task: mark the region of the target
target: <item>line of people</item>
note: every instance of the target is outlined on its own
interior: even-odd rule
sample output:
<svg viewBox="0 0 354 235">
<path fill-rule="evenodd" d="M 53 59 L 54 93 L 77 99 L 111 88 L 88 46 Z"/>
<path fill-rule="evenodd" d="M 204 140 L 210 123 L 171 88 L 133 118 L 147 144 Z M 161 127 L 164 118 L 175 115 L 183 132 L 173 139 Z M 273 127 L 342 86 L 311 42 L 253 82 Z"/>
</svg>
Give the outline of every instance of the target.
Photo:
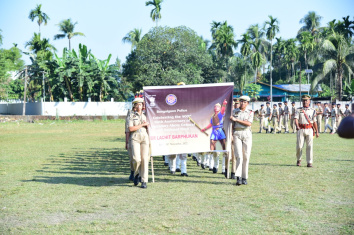
<svg viewBox="0 0 354 235">
<path fill-rule="evenodd" d="M 285 129 L 284 133 L 289 133 L 289 123 L 292 129 L 292 133 L 296 133 L 295 116 L 296 109 L 295 102 L 291 102 L 291 107 L 288 106 L 288 102 L 284 100 L 284 108 L 283 103 L 273 104 L 273 108 L 270 107 L 270 102 L 266 102 L 266 108 L 263 103 L 258 111 L 258 116 L 260 124 L 260 129 L 258 133 L 262 133 L 264 129 L 266 133 L 272 133 L 274 134 L 282 132 L 282 129 Z M 319 128 L 320 133 L 325 133 L 329 129 L 331 134 L 334 134 L 342 119 L 343 118 L 348 116 L 351 114 L 351 110 L 349 108 L 349 104 L 345 104 L 345 110 L 341 109 L 341 104 L 332 103 L 332 109 L 329 108 L 326 102 L 323 109 L 320 102 L 315 102 L 315 108 L 317 116 L 317 124 Z M 322 132 L 322 121 L 324 121 L 324 131 Z M 329 120 L 331 120 L 331 125 L 329 124 Z"/>
</svg>

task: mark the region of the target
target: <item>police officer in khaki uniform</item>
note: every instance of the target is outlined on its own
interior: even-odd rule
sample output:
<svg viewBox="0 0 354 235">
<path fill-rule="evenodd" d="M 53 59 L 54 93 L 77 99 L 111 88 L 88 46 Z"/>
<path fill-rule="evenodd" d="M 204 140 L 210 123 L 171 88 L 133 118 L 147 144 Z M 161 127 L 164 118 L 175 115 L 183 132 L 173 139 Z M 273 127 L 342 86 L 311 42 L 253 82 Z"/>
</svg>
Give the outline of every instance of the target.
<svg viewBox="0 0 354 235">
<path fill-rule="evenodd" d="M 272 110 L 270 106 L 270 102 L 266 102 L 266 119 L 267 125 L 266 123 L 267 129 L 266 133 L 270 133 L 271 131 L 270 121 L 271 119 L 272 114 Z"/>
<path fill-rule="evenodd" d="M 289 133 L 289 125 L 288 125 L 290 117 L 290 110 L 289 112 L 288 102 L 286 101 L 284 101 L 284 110 L 283 108 L 284 115 L 284 119 L 285 133 Z"/>
<path fill-rule="evenodd" d="M 240 109 L 234 109 L 230 118 L 233 123 L 233 138 L 234 152 L 236 159 L 236 185 L 238 186 L 242 184 L 247 185 L 248 173 L 248 169 L 251 152 L 252 146 L 252 136 L 251 127 L 253 120 L 254 114 L 252 110 L 248 110 L 246 109 L 249 103 L 250 99 L 248 96 L 240 96 Z"/>
<path fill-rule="evenodd" d="M 325 127 L 323 133 L 326 133 L 327 129 L 331 129 L 328 123 L 329 119 L 331 115 L 331 111 L 328 106 L 328 103 L 324 103 L 324 125 Z"/>
<path fill-rule="evenodd" d="M 331 117 L 331 121 L 332 129 L 330 127 L 331 131 L 331 134 L 334 134 L 336 132 L 337 128 L 336 123 L 337 116 L 338 110 L 337 112 L 336 104 L 334 103 L 332 103 Z"/>
<path fill-rule="evenodd" d="M 296 131 L 295 118 L 294 120 L 296 110 L 295 103 L 296 102 L 292 102 L 291 113 L 291 124 L 290 124 L 293 130 L 293 134 L 294 133 L 298 132 Z"/>
<path fill-rule="evenodd" d="M 322 131 L 322 121 L 323 113 L 323 109 L 321 105 L 321 102 L 315 102 L 316 106 L 317 122 L 318 130 L 320 134 Z"/>
<path fill-rule="evenodd" d="M 262 133 L 262 132 L 264 125 L 266 114 L 267 114 L 266 109 L 265 109 L 263 104 L 262 103 L 261 108 L 262 109 L 258 110 L 258 115 L 260 123 L 260 129 L 258 133 Z"/>
<path fill-rule="evenodd" d="M 297 166 L 301 166 L 302 149 L 306 141 L 306 153 L 307 167 L 313 167 L 313 137 L 314 131 L 318 139 L 319 133 L 317 127 L 317 119 L 316 110 L 310 107 L 310 101 L 311 97 L 308 95 L 303 95 L 302 98 L 303 107 L 297 108 L 295 115 L 295 121 L 298 132 L 297 133 L 296 155 L 297 159 Z"/>
<path fill-rule="evenodd" d="M 279 116 L 279 112 L 277 108 L 277 105 L 275 104 L 273 104 L 273 109 L 271 118 L 274 130 L 274 133 L 272 134 L 276 134 L 276 133 L 279 129 L 278 124 Z"/>
<path fill-rule="evenodd" d="M 349 104 L 346 104 L 345 106 L 344 117 L 346 117 L 350 116 L 351 112 L 351 110 L 349 108 Z"/>
<path fill-rule="evenodd" d="M 126 138 L 125 141 L 126 145 L 125 147 L 128 152 L 130 165 L 131 173 L 129 177 L 129 180 L 133 181 L 134 179 L 134 174 L 133 159 L 131 147 L 130 143 L 129 139 L 130 140 L 129 136 L 130 136 L 129 126 L 130 116 L 132 111 L 134 111 L 134 106 L 130 111 L 130 109 L 128 110 L 125 122 L 125 134 Z"/>
<path fill-rule="evenodd" d="M 278 123 L 278 130 L 280 130 L 276 133 L 281 133 L 282 128 L 284 128 L 283 124 L 284 116 L 284 111 L 282 105 L 282 103 L 278 103 L 278 110 L 279 114 Z"/>
<path fill-rule="evenodd" d="M 337 104 L 337 117 L 336 122 L 337 120 L 336 127 L 339 127 L 341 121 L 344 115 L 344 113 L 341 107 L 341 104 Z"/>
<path fill-rule="evenodd" d="M 133 160 L 134 176 L 134 185 L 137 186 L 139 182 L 139 173 L 141 176 L 141 188 L 147 188 L 148 176 L 149 151 L 149 137 L 147 132 L 147 128 L 149 124 L 146 120 L 146 116 L 144 114 L 142 110 L 144 101 L 143 98 L 135 98 L 133 102 L 134 106 L 136 110 L 131 113 L 129 124 L 130 137 L 130 141 L 132 149 Z"/>
</svg>

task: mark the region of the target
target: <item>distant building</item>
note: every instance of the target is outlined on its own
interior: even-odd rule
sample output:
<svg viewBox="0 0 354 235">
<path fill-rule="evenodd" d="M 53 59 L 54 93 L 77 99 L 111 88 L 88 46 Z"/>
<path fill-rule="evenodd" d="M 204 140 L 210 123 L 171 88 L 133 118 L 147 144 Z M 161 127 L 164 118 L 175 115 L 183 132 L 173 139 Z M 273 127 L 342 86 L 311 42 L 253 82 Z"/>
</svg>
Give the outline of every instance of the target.
<svg viewBox="0 0 354 235">
<path fill-rule="evenodd" d="M 294 99 L 299 100 L 300 93 L 300 89 L 299 84 L 281 84 L 279 85 L 274 85 L 272 86 L 273 100 L 275 102 L 282 102 L 286 100 L 293 101 Z M 256 84 L 261 86 L 261 93 L 260 91 L 258 100 L 261 101 L 266 101 L 270 100 L 270 85 L 262 82 L 257 82 Z M 301 84 L 301 95 L 306 94 L 307 94 L 310 89 L 311 85 L 312 84 Z M 323 92 L 320 86 L 317 86 L 315 91 L 309 94 L 313 97 L 317 97 L 319 96 L 319 92 Z M 239 91 L 238 90 L 234 90 L 235 95 L 234 96 L 235 98 L 239 96 Z M 247 93 L 243 94 L 247 96 Z"/>
</svg>

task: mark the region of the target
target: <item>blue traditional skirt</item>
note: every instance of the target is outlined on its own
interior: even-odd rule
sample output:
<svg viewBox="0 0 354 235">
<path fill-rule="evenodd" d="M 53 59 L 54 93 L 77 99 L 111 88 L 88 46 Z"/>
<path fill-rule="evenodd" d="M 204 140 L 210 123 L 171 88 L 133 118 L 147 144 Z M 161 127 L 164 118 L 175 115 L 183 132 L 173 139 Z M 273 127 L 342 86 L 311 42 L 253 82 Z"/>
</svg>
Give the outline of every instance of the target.
<svg viewBox="0 0 354 235">
<path fill-rule="evenodd" d="M 214 129 L 214 127 L 211 133 L 210 139 L 213 140 L 221 140 L 226 139 L 225 133 L 224 132 L 222 128 Z"/>
</svg>

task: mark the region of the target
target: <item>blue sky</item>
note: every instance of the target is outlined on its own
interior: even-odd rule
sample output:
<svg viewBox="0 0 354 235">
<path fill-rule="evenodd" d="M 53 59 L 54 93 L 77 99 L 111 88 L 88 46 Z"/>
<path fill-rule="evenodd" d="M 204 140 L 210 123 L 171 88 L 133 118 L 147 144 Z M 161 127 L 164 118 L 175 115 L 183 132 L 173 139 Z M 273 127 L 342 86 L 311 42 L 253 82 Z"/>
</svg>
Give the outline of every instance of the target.
<svg viewBox="0 0 354 235">
<path fill-rule="evenodd" d="M 9 48 L 16 42 L 21 50 L 27 51 L 24 46 L 26 41 L 30 40 L 34 32 L 38 32 L 38 24 L 28 19 L 29 11 L 35 8 L 36 4 L 42 4 L 42 10 L 49 15 L 50 20 L 46 26 L 41 26 L 42 36 L 49 38 L 51 43 L 56 47 L 61 57 L 63 47 L 68 47 L 68 39 L 54 40 L 54 35 L 59 33 L 57 24 L 62 20 L 70 18 L 77 23 L 75 31 L 83 32 L 87 37 L 74 37 L 71 41 L 72 48 L 77 49 L 79 43 L 85 44 L 95 56 L 101 59 L 107 58 L 109 54 L 112 54 L 111 64 L 117 56 L 124 62 L 126 57 L 130 52 L 130 45 L 122 43 L 122 39 L 132 28 L 140 28 L 145 35 L 155 24 L 149 16 L 152 7 L 145 7 L 145 0 L 56 0 L 45 0 L 41 1 L 33 0 L 0 0 L 0 27 L 3 37 L 3 43 L 2 48 Z M 237 40 L 251 24 L 262 24 L 268 19 L 268 15 L 278 18 L 280 25 L 280 31 L 278 35 L 286 39 L 294 37 L 301 26 L 299 22 L 309 11 L 314 11 L 323 17 L 322 26 L 334 19 L 340 19 L 348 14 L 352 19 L 354 10 L 354 0 L 298 0 L 294 1 L 282 0 L 250 0 L 246 1 L 232 0 L 165 0 L 162 4 L 162 18 L 158 25 L 173 27 L 184 25 L 194 30 L 206 39 L 211 39 L 210 26 L 211 21 L 228 21 L 228 25 L 233 25 Z M 25 62 L 30 64 L 28 56 L 24 55 Z"/>
</svg>

